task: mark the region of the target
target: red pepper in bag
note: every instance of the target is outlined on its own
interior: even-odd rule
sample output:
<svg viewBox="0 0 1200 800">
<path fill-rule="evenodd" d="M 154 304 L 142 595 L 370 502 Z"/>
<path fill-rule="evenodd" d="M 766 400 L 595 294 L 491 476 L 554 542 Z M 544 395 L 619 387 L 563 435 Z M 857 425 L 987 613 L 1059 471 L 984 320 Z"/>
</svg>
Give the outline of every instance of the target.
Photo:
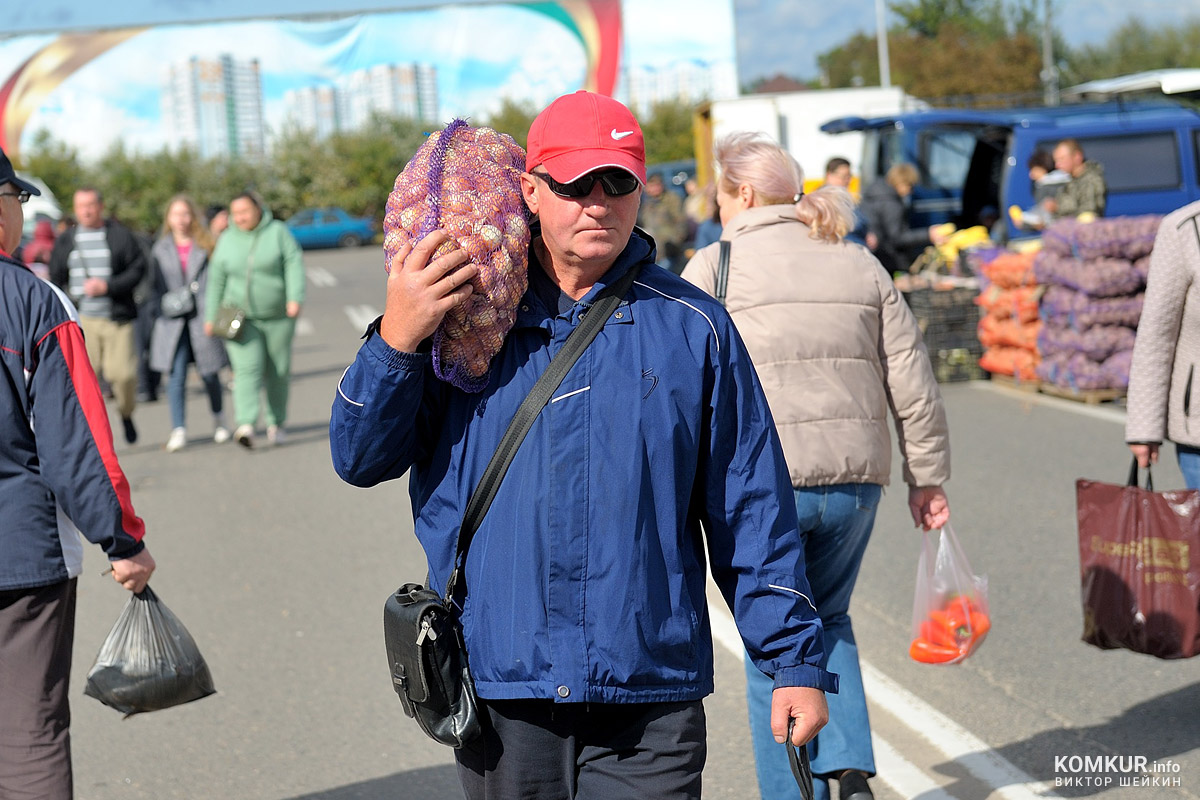
<svg viewBox="0 0 1200 800">
<path fill-rule="evenodd" d="M 921 663 L 938 664 L 956 663 L 963 660 L 981 644 L 991 627 L 986 598 L 987 586 L 986 578 L 973 575 L 949 526 L 941 531 L 941 538 L 935 553 L 931 539 L 936 533 L 926 532 L 920 558 L 913 616 L 913 636 L 909 652 L 910 658 Z"/>
</svg>

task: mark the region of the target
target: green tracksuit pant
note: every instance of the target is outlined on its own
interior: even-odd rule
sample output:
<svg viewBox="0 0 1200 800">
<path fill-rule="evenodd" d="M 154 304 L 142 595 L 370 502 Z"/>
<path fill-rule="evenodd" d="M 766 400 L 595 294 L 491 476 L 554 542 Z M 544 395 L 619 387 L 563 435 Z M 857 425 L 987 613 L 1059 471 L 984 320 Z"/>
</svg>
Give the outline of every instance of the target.
<svg viewBox="0 0 1200 800">
<path fill-rule="evenodd" d="M 260 394 L 265 387 L 266 403 L 266 424 L 282 426 L 286 423 L 291 363 L 292 345 L 296 324 L 295 318 L 260 320 L 246 320 L 240 339 L 226 343 L 228 355 L 233 374 L 232 395 L 236 425 L 255 425 L 259 418 Z"/>
</svg>

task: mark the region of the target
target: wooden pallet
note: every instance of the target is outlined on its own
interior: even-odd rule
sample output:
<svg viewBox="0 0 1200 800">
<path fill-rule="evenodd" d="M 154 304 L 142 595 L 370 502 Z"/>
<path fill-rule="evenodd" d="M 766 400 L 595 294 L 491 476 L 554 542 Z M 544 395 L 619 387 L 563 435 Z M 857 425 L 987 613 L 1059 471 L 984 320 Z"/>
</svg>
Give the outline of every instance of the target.
<svg viewBox="0 0 1200 800">
<path fill-rule="evenodd" d="M 1096 405 L 1121 399 L 1127 394 L 1125 389 L 1074 390 L 1061 387 L 1053 383 L 1034 381 L 1023 381 L 1011 376 L 999 374 L 991 374 L 992 383 L 1014 390 L 1029 393 L 1040 393 L 1057 398 L 1080 402 L 1090 405 Z"/>
<path fill-rule="evenodd" d="M 1126 389 L 1073 390 L 1061 387 L 1054 384 L 1043 382 L 1039 388 L 1042 393 L 1051 396 L 1092 405 L 1118 400 L 1126 395 Z"/>
<path fill-rule="evenodd" d="M 991 376 L 991 381 L 996 384 L 1015 390 L 1030 393 L 1037 393 L 1039 390 L 1039 382 L 1035 381 L 1025 381 L 1019 380 L 1013 376 L 994 373 Z"/>
</svg>

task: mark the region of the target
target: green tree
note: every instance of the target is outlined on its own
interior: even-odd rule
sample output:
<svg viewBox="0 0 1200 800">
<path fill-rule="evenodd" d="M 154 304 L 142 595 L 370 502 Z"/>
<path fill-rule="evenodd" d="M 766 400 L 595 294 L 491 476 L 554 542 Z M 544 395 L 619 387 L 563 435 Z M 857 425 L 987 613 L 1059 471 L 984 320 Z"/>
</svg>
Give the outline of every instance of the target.
<svg viewBox="0 0 1200 800">
<path fill-rule="evenodd" d="M 1200 15 L 1193 15 L 1185 19 L 1152 30 L 1132 15 L 1101 44 L 1066 50 L 1061 66 L 1064 85 L 1156 69 L 1200 67 Z"/>
<path fill-rule="evenodd" d="M 956 23 L 947 23 L 935 39 L 916 36 L 899 52 L 893 66 L 893 75 L 911 94 L 928 99 L 974 97 L 986 102 L 991 97 L 1004 98 L 1009 96 L 1037 92 L 1040 86 L 1041 55 L 1038 42 L 1027 34 L 1021 33 L 1001 38 L 992 38 L 973 33 Z"/>
<path fill-rule="evenodd" d="M 901 22 L 888 33 L 892 82 L 914 95 L 931 100 L 975 98 L 977 102 L 991 98 L 995 102 L 1005 102 L 1003 97 L 1036 92 L 1041 85 L 1040 24 L 1036 0 L 906 0 L 891 4 Z M 879 68 L 876 39 L 862 32 L 817 57 L 824 85 L 835 88 L 878 84 Z"/>
<path fill-rule="evenodd" d="M 509 134 L 523 148 L 527 148 L 527 133 L 539 110 L 532 103 L 524 102 L 518 102 L 507 98 L 502 101 L 500 109 L 488 117 L 482 124 L 499 132 Z"/>
<path fill-rule="evenodd" d="M 680 100 L 673 100 L 655 104 L 650 111 L 640 122 L 645 140 L 647 163 L 652 164 L 689 159 L 694 157 L 693 105 Z"/>
<path fill-rule="evenodd" d="M 21 163 L 17 165 L 21 170 L 43 181 L 55 196 L 65 213 L 70 213 L 71 199 L 75 189 L 83 183 L 85 172 L 76 149 L 54 139 L 51 133 L 45 129 L 40 129 L 34 133 L 31 147 L 22 152 Z"/>
<path fill-rule="evenodd" d="M 876 38 L 863 33 L 857 33 L 845 42 L 817 56 L 817 61 L 822 77 L 822 85 L 831 88 L 844 88 L 862 86 L 873 86 L 879 84 L 879 62 Z M 892 46 L 893 37 L 889 35 L 889 46 Z"/>
<path fill-rule="evenodd" d="M 1032 34 L 1040 30 L 1040 0 L 894 0 L 889 8 L 899 17 L 904 30 L 930 39 L 938 37 L 944 27 L 950 25 L 958 32 L 991 40 L 1003 39 L 1018 33 Z"/>
</svg>

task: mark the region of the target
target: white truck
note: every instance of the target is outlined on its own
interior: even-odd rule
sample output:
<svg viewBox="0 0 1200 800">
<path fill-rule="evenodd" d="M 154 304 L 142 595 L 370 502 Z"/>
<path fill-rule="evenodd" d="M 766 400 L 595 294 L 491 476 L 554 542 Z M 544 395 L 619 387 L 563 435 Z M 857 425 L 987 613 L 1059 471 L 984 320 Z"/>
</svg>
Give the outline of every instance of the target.
<svg viewBox="0 0 1200 800">
<path fill-rule="evenodd" d="M 739 131 L 763 132 L 782 145 L 795 157 L 804 170 L 807 190 L 823 182 L 825 164 L 831 157 L 840 156 L 850 161 L 852 173 L 857 176 L 859 172 L 863 141 L 862 133 L 833 135 L 822 132 L 819 127 L 825 122 L 838 117 L 858 116 L 866 118 L 926 108 L 927 104 L 908 95 L 899 88 L 866 87 L 845 89 L 813 90 L 767 94 L 754 94 L 726 100 L 711 101 L 700 105 L 695 113 L 694 124 L 697 155 L 697 176 L 701 186 L 712 179 L 712 143 L 725 135 Z"/>
</svg>

